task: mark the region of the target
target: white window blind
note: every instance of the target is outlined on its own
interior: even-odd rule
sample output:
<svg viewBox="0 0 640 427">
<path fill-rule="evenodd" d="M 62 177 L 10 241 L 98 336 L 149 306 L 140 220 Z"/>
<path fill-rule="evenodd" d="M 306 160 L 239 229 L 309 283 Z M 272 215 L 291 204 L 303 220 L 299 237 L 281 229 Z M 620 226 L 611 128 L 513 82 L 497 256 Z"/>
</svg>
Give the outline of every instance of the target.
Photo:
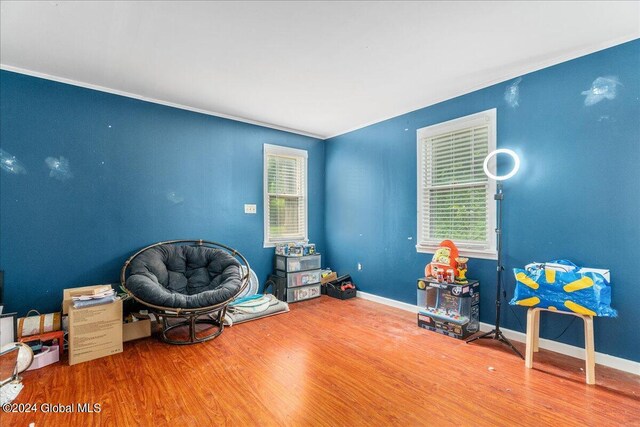
<svg viewBox="0 0 640 427">
<path fill-rule="evenodd" d="M 265 246 L 272 246 L 277 242 L 302 241 L 307 240 L 307 151 L 265 144 L 264 155 L 265 207 Z"/>
<path fill-rule="evenodd" d="M 483 162 L 486 156 L 495 146 L 495 109 L 418 130 L 418 240 L 417 249 L 421 252 L 432 252 L 443 239 L 453 240 L 462 253 L 471 256 L 492 258 L 495 254 L 495 213 L 493 197 L 495 183 L 487 178 L 483 170 Z"/>
</svg>

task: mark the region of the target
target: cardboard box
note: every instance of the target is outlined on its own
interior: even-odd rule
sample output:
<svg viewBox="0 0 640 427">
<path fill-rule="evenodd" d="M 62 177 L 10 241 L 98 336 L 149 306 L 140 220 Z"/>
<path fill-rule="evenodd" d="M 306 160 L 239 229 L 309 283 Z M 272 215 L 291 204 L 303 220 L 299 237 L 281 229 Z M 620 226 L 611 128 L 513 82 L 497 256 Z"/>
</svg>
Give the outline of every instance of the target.
<svg viewBox="0 0 640 427">
<path fill-rule="evenodd" d="M 418 313 L 417 318 L 419 327 L 448 336 L 459 339 L 465 339 L 479 331 L 478 306 L 474 306 L 472 316 L 473 320 L 462 324 L 456 322 L 444 320 L 443 318 L 436 317 L 422 311 Z"/>
<path fill-rule="evenodd" d="M 72 365 L 122 352 L 123 348 L 122 305 L 122 300 L 118 299 L 114 302 L 97 306 L 76 309 L 71 304 L 68 308 L 69 316 L 69 364 Z"/>
<path fill-rule="evenodd" d="M 418 298 L 418 310 L 417 322 L 419 327 L 459 339 L 465 339 L 479 331 L 479 282 L 475 280 L 469 280 L 467 284 L 447 283 L 440 283 L 429 278 L 422 278 L 417 280 Z"/>
<path fill-rule="evenodd" d="M 63 290 L 63 296 L 62 311 L 63 315 L 68 314 L 69 308 L 72 304 L 72 295 L 80 295 L 84 291 L 93 291 L 101 288 L 105 286 L 104 284 L 100 285 L 95 285 L 82 287 L 70 288 Z"/>
<path fill-rule="evenodd" d="M 337 277 L 338 277 L 336 272 L 331 272 L 331 273 L 323 277 L 321 277 L 321 284 L 325 284 L 333 281 L 337 279 Z"/>
<path fill-rule="evenodd" d="M 123 342 L 126 342 L 142 338 L 149 337 L 151 334 L 151 319 L 144 319 L 133 322 L 127 323 L 123 323 Z"/>
</svg>

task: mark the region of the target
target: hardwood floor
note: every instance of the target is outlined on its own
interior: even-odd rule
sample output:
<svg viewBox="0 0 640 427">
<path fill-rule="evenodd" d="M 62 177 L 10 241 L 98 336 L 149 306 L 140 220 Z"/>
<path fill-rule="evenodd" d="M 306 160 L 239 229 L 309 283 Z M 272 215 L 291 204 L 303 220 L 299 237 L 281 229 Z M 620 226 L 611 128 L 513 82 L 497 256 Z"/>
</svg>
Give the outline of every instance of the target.
<svg viewBox="0 0 640 427">
<path fill-rule="evenodd" d="M 536 357 L 533 370 L 525 369 L 524 362 L 504 348 L 487 341 L 472 345 L 418 328 L 413 314 L 357 298 L 341 302 L 324 296 L 319 299 L 291 305 L 290 313 L 227 328 L 220 337 L 207 343 L 188 346 L 171 346 L 150 338 L 125 344 L 124 353 L 70 367 L 62 363 L 24 374 L 24 388 L 15 403 L 57 404 L 96 403 L 101 405 L 101 413 L 58 413 L 0 414 L 0 426 L 72 426 L 259 425 L 377 426 L 384 425 L 490 426 L 499 425 L 590 425 L 595 426 L 640 425 L 640 377 L 600 366 L 596 368 L 596 386 L 585 385 L 582 361 L 542 350 Z"/>
</svg>

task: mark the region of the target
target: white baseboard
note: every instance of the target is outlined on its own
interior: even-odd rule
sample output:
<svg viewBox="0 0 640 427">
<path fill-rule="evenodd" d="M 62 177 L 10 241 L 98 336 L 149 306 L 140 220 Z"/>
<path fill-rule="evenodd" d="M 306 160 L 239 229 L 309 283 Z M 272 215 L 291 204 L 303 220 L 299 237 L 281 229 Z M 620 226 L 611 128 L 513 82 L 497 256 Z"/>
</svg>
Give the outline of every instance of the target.
<svg viewBox="0 0 640 427">
<path fill-rule="evenodd" d="M 602 353 L 596 352 L 596 363 L 605 366 L 631 373 L 631 374 L 640 375 L 640 362 L 633 361 Z M 540 338 L 539 347 L 551 351 L 577 358 L 583 360 L 585 359 L 585 350 L 582 348 L 566 344 L 551 340 Z M 361 291 L 357 291 L 357 297 L 414 313 L 418 313 L 418 307 L 414 305 L 383 297 Z M 526 336 L 524 333 L 508 329 L 502 328 L 500 329 L 508 339 L 525 343 Z M 488 331 L 492 329 L 495 325 L 481 322 L 481 330 Z"/>
</svg>

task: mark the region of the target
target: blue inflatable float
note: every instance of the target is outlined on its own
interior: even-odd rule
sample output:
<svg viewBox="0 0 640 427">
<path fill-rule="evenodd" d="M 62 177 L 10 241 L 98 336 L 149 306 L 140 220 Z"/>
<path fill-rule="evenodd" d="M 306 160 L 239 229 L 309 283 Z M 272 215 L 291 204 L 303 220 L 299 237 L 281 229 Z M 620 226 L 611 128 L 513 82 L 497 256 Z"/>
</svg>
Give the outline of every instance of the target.
<svg viewBox="0 0 640 427">
<path fill-rule="evenodd" d="M 573 312 L 591 316 L 616 317 L 618 313 L 611 306 L 611 288 L 608 278 L 608 274 L 602 274 L 603 270 L 583 269 L 566 260 L 560 260 L 541 264 L 531 264 L 524 269 L 513 269 L 516 281 L 515 295 L 509 304 L 530 307 L 537 307 L 555 310 Z"/>
</svg>

